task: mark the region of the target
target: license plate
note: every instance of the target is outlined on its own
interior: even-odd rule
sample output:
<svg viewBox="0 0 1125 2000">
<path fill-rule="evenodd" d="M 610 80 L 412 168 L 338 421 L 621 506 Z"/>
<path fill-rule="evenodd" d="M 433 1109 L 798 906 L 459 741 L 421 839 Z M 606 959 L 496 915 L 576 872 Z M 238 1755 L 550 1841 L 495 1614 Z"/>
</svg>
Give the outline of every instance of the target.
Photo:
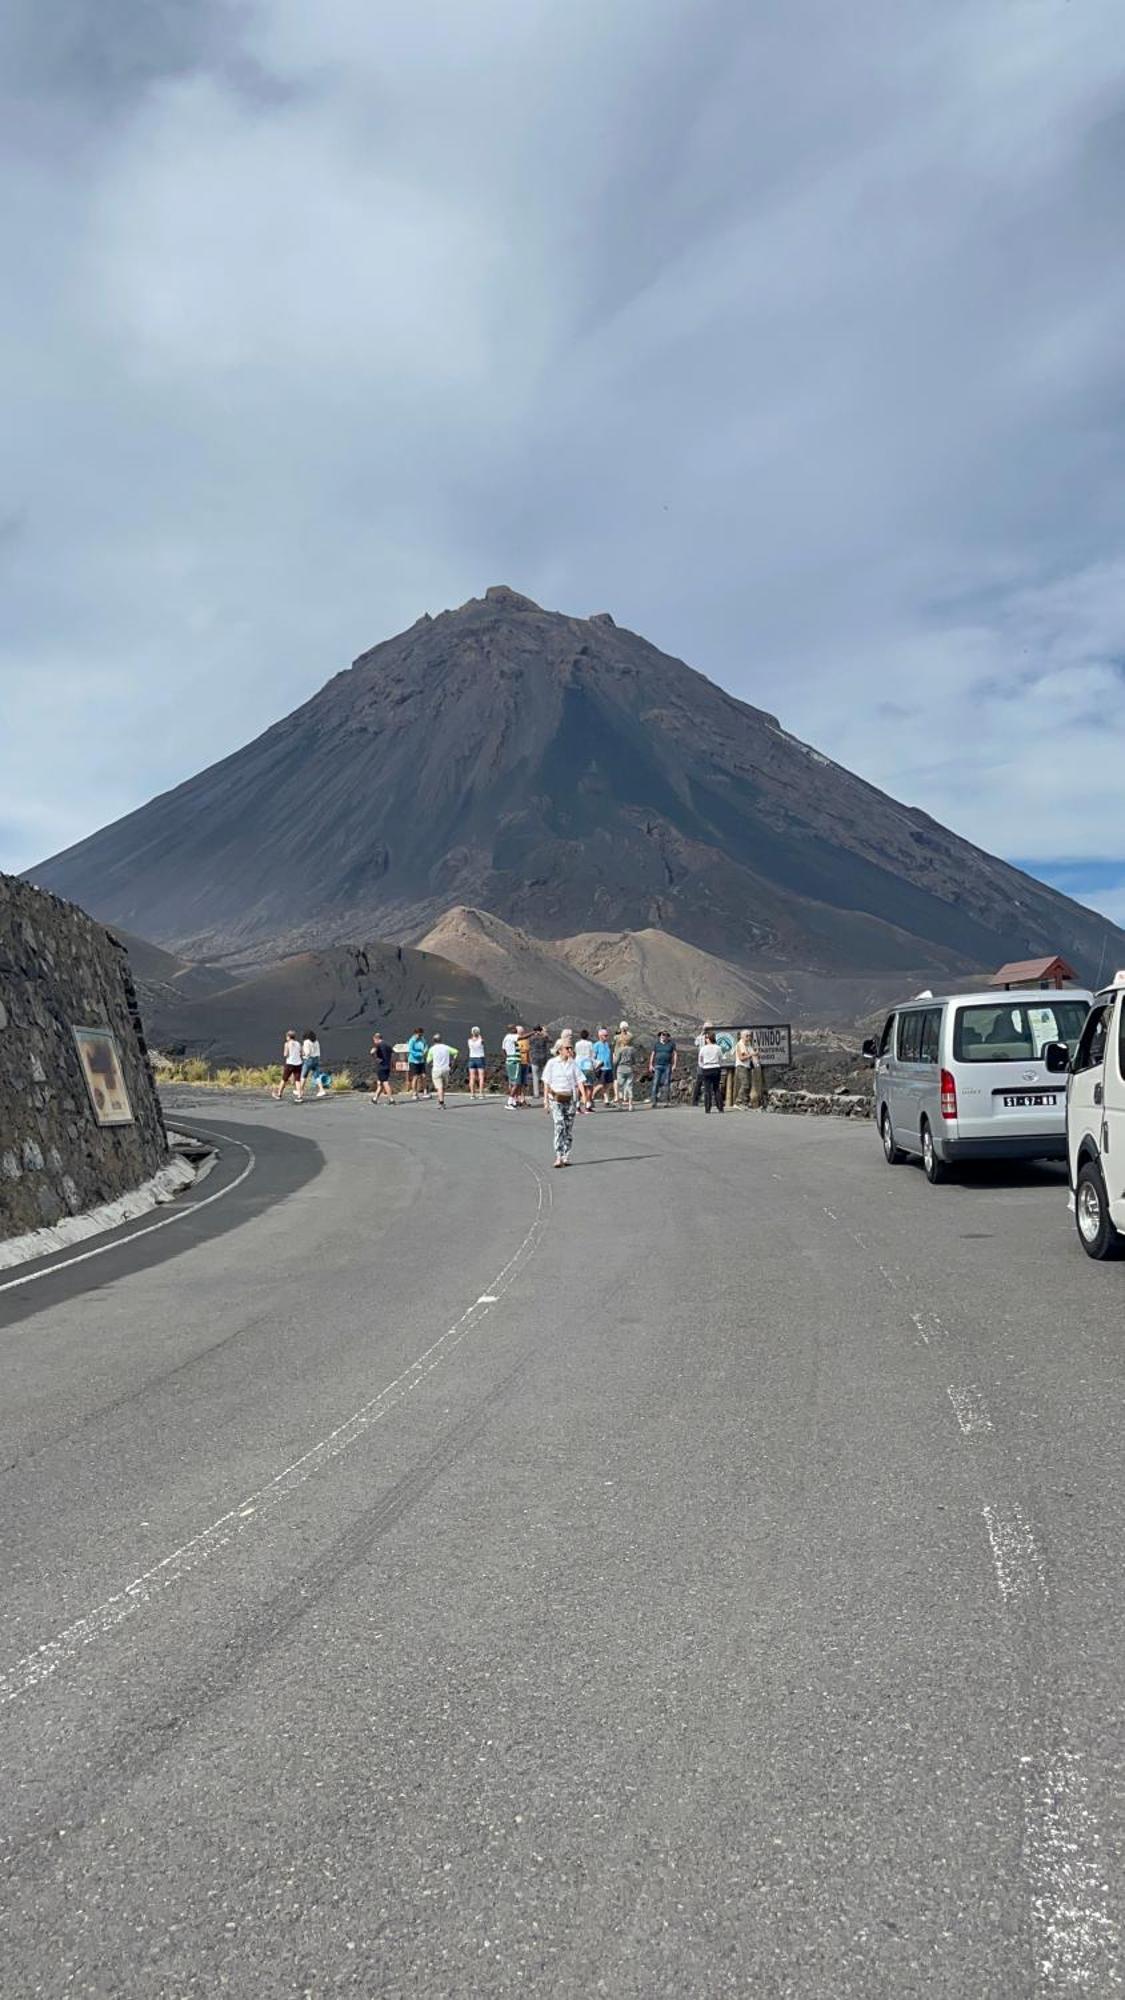
<svg viewBox="0 0 1125 2000">
<path fill-rule="evenodd" d="M 1030 1108 L 1057 1108 L 1059 1101 L 1059 1094 L 1055 1092 L 1025 1092 L 1013 1094 L 1005 1094 L 1002 1099 L 1003 1109 Z"/>
</svg>

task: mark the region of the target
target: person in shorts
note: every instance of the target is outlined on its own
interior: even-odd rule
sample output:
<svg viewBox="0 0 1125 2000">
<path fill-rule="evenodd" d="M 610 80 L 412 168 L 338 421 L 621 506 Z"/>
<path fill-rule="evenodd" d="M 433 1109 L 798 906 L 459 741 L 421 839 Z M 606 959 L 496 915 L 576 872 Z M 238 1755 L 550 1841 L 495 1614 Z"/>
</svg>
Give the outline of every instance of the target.
<svg viewBox="0 0 1125 2000">
<path fill-rule="evenodd" d="M 594 1081 L 591 1093 L 591 1102 L 600 1093 L 604 1103 L 608 1106 L 613 1092 L 614 1076 L 614 1064 L 613 1051 L 606 1027 L 598 1027 L 593 1047 Z"/>
<path fill-rule="evenodd" d="M 522 1073 L 523 1067 L 520 1051 L 520 1038 L 525 1032 L 522 1027 L 511 1024 L 502 1042 L 508 1086 L 507 1109 L 521 1108 L 523 1097 Z"/>
<path fill-rule="evenodd" d="M 446 1087 L 457 1051 L 444 1041 L 440 1034 L 429 1047 L 428 1056 L 438 1108 L 444 1109 Z"/>
<path fill-rule="evenodd" d="M 478 1025 L 470 1029 L 467 1046 L 468 1074 L 470 1101 L 475 1097 L 483 1099 L 485 1092 L 486 1070 L 486 1059 L 485 1042 Z"/>
<path fill-rule="evenodd" d="M 391 1045 L 384 1040 L 380 1033 L 376 1032 L 371 1045 L 371 1056 L 374 1088 L 370 1095 L 373 1104 L 382 1100 L 393 1104 L 394 1100 L 391 1082 L 393 1051 Z"/>
<path fill-rule="evenodd" d="M 318 1037 L 312 1028 L 307 1028 L 302 1039 L 302 1065 L 299 1091 L 294 1096 L 303 1096 L 306 1084 L 312 1081 L 316 1082 L 318 1096 L 323 1097 L 328 1094 L 324 1084 L 321 1048 Z"/>
<path fill-rule="evenodd" d="M 425 1037 L 421 1029 L 415 1029 L 407 1045 L 408 1079 L 408 1088 L 412 1097 L 419 1099 L 426 1095 L 426 1068 L 427 1046 Z"/>
<path fill-rule="evenodd" d="M 283 1043 L 282 1080 L 272 1093 L 277 1102 L 283 1098 L 286 1088 L 291 1084 L 293 1088 L 295 1101 L 301 1102 L 301 1080 L 303 1060 L 301 1040 L 293 1029 L 287 1029 Z"/>
</svg>

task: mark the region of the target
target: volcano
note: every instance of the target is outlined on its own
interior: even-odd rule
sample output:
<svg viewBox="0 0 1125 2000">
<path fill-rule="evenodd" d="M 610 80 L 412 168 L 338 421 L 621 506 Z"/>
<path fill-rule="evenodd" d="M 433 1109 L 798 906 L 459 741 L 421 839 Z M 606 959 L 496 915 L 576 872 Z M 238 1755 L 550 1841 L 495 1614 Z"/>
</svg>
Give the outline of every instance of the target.
<svg viewBox="0 0 1125 2000">
<path fill-rule="evenodd" d="M 905 981 L 924 973 L 927 982 L 1058 950 L 1086 977 L 1125 961 L 1125 932 L 891 798 L 788 733 L 776 717 L 739 700 L 603 613 L 581 618 L 549 612 L 504 585 L 374 647 L 247 747 L 29 872 L 32 879 L 108 921 L 192 958 L 256 960 L 356 939 L 420 940 L 452 906 L 470 906 L 542 939 L 642 931 L 668 933 L 762 979 Z"/>
</svg>

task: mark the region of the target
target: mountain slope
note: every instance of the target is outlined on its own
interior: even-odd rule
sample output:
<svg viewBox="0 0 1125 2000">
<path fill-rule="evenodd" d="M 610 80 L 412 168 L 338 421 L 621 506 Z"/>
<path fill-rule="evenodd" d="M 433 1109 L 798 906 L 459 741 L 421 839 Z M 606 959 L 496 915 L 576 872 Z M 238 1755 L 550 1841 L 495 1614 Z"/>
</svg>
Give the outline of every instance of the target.
<svg viewBox="0 0 1125 2000">
<path fill-rule="evenodd" d="M 421 949 L 440 953 L 477 976 L 503 1004 L 543 1022 L 598 1023 L 620 1013 L 621 1000 L 614 990 L 577 970 L 562 956 L 557 945 L 539 940 L 487 912 L 458 906 L 448 911 L 421 941 Z"/>
<path fill-rule="evenodd" d="M 186 1000 L 202 999 L 228 989 L 234 982 L 232 975 L 212 966 L 181 959 L 146 940 L 120 930 L 117 938 L 127 951 L 136 988 L 146 1019 L 156 1006 L 174 1005 Z"/>
<path fill-rule="evenodd" d="M 367 936 L 420 937 L 453 902 L 485 909 L 539 937 L 658 928 L 770 978 L 787 967 L 824 977 L 907 977 L 924 965 L 933 977 L 1059 949 L 1087 976 L 1125 959 L 1125 934 L 1091 912 L 959 839 L 919 812 L 899 804 L 788 735 L 773 717 L 740 701 L 611 620 L 550 614 L 501 586 L 376 647 L 249 746 L 32 872 L 32 878 L 113 922 L 195 955 Z"/>
<path fill-rule="evenodd" d="M 205 1056 L 217 1065 L 276 1061 L 285 1029 L 317 1029 L 328 1064 L 338 1067 L 346 1063 L 364 1073 L 371 1039 L 376 1027 L 391 1041 L 404 1039 L 418 1027 L 430 1037 L 442 1029 L 454 1044 L 463 1048 L 467 1031 L 474 1023 L 482 1028 L 489 1048 L 496 1051 L 507 1023 L 506 1014 L 477 979 L 441 956 L 378 941 L 366 946 L 297 954 L 219 993 L 178 1003 L 161 1001 L 144 1011 L 149 1043 L 165 1052 Z"/>
<path fill-rule="evenodd" d="M 785 1015 L 789 1000 L 776 981 L 756 980 L 715 956 L 666 933 L 652 928 L 637 932 L 584 934 L 556 941 L 552 948 L 564 961 L 612 988 L 631 1019 L 644 1023 L 665 1022 L 679 1030 L 708 1018 L 717 1022 L 751 1024 Z"/>
<path fill-rule="evenodd" d="M 575 1025 L 609 1023 L 626 1014 L 637 1026 L 667 1023 L 679 1030 L 708 1016 L 725 1022 L 771 1018 L 790 1004 L 790 994 L 776 982 L 756 980 L 715 956 L 659 930 L 584 933 L 570 938 L 538 940 L 486 912 L 459 907 L 448 911 L 423 941 L 423 949 L 438 951 L 477 975 L 501 999 L 515 995 L 517 1010 L 555 1024 L 565 1018 Z"/>
</svg>

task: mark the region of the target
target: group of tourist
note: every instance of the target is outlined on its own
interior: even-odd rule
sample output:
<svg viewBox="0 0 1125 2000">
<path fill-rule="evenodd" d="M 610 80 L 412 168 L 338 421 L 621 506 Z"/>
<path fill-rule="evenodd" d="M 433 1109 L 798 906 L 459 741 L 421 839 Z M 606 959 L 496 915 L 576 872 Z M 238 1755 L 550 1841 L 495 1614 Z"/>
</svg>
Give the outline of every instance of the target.
<svg viewBox="0 0 1125 2000">
<path fill-rule="evenodd" d="M 530 1030 L 512 1023 L 502 1043 L 508 1087 L 507 1108 L 515 1110 L 538 1100 L 546 1092 L 545 1076 L 548 1063 L 560 1055 L 564 1043 L 569 1047 L 576 1066 L 578 1081 L 576 1111 L 591 1113 L 598 1103 L 633 1110 L 637 1052 L 627 1020 L 621 1022 L 611 1041 L 610 1030 L 600 1025 L 593 1034 L 585 1028 L 576 1036 L 572 1028 L 563 1029 L 553 1044 L 541 1024 Z"/>
<path fill-rule="evenodd" d="M 506 1108 L 516 1110 L 544 1101 L 546 1066 L 567 1045 L 577 1066 L 576 1110 L 589 1114 L 600 1104 L 633 1110 L 636 1078 L 642 1063 L 651 1083 L 651 1103 L 670 1102 L 673 1077 L 678 1067 L 678 1048 L 669 1030 L 661 1030 L 646 1059 L 638 1051 L 627 1020 L 612 1035 L 606 1027 L 576 1032 L 567 1027 L 553 1040 L 541 1024 L 531 1028 L 512 1022 L 500 1045 L 507 1090 Z M 391 1078 L 397 1061 L 408 1077 L 403 1095 L 444 1103 L 448 1080 L 461 1051 L 440 1036 L 430 1042 L 418 1028 L 399 1052 L 377 1032 L 371 1044 L 372 1102 L 395 1102 Z M 480 1026 L 472 1026 L 466 1041 L 469 1099 L 484 1099 L 488 1077 L 488 1059 Z"/>
<path fill-rule="evenodd" d="M 568 1166 L 576 1117 L 592 1114 L 599 1104 L 632 1112 L 639 1066 L 650 1081 L 650 1109 L 672 1101 L 673 1081 L 680 1067 L 678 1046 L 669 1029 L 660 1030 L 645 1059 L 637 1048 L 628 1021 L 622 1021 L 612 1037 L 604 1025 L 594 1031 L 564 1028 L 553 1041 L 542 1025 L 510 1024 L 501 1044 L 509 1111 L 540 1103 L 552 1116 L 556 1167 Z M 417 1028 L 405 1045 L 402 1056 L 407 1076 L 405 1094 L 415 1100 L 432 1098 L 444 1110 L 449 1079 L 461 1051 L 439 1034 L 432 1042 Z M 302 1039 L 289 1029 L 284 1039 L 282 1080 L 273 1092 L 279 1101 L 291 1084 L 297 1103 L 311 1081 L 323 1097 L 332 1079 L 324 1072 L 318 1036 L 310 1029 Z M 724 1107 L 724 1052 L 713 1023 L 706 1022 L 694 1040 L 697 1067 L 691 1102 L 722 1114 Z M 748 1106 L 754 1100 L 753 1077 L 761 1062 L 750 1031 L 743 1029 L 733 1048 L 733 1103 Z M 395 1103 L 392 1078 L 398 1051 L 377 1031 L 371 1043 L 371 1103 Z M 471 1027 L 466 1048 L 470 1101 L 484 1100 L 489 1060 L 480 1027 Z"/>
</svg>

